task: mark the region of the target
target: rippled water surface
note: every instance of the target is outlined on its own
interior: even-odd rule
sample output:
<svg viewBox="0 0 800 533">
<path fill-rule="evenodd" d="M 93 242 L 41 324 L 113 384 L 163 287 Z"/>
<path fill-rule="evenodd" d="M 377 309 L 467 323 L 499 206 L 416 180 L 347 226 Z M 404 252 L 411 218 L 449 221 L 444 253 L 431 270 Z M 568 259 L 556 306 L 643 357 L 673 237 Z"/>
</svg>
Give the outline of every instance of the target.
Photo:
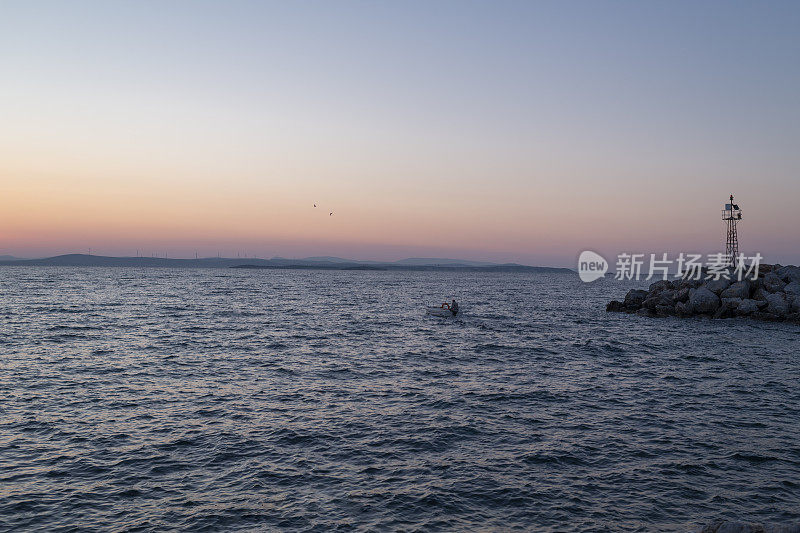
<svg viewBox="0 0 800 533">
<path fill-rule="evenodd" d="M 653 319 L 604 312 L 606 300 L 622 296 L 628 287 L 609 280 L 585 286 L 574 275 L 414 272 L 277 271 L 1 267 L 0 286 L 0 529 L 189 530 L 442 530 L 641 531 L 694 529 L 717 517 L 784 523 L 800 518 L 800 327 L 740 321 Z M 461 320 L 425 317 L 423 308 L 455 294 L 466 314 Z"/>
</svg>

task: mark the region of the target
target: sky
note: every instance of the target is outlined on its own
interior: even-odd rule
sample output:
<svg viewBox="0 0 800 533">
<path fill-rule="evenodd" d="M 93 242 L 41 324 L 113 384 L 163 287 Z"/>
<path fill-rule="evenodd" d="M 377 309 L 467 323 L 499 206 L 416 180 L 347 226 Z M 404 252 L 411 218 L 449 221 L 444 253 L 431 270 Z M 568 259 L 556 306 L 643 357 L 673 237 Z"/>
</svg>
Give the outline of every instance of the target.
<svg viewBox="0 0 800 533">
<path fill-rule="evenodd" d="M 304 257 L 326 255 L 382 260 L 433 256 L 573 267 L 580 251 L 589 249 L 611 256 L 620 252 L 713 252 L 724 250 L 725 228 L 719 213 L 731 193 L 744 212 L 739 228 L 741 251 L 786 264 L 800 260 L 800 2 L 685 1 L 501 2 L 141 1 L 55 2 L 0 1 L 0 255 L 37 257 L 76 252 L 115 255 Z"/>
</svg>

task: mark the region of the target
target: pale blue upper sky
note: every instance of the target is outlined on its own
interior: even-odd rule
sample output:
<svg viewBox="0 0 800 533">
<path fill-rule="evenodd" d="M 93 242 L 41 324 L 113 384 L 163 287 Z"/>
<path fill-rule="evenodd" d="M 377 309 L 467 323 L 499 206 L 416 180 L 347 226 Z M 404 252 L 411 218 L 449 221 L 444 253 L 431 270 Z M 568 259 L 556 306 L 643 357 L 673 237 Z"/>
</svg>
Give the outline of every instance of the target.
<svg viewBox="0 0 800 533">
<path fill-rule="evenodd" d="M 0 242 L 0 252 L 40 251 L 63 251 L 95 242 L 94 249 L 121 252 L 107 235 L 90 229 L 104 224 L 102 209 L 51 239 L 24 217 L 33 191 L 46 196 L 57 180 L 78 195 L 103 183 L 109 192 L 91 200 L 112 205 L 133 194 L 147 217 L 166 205 L 180 206 L 179 191 L 187 191 L 198 211 L 186 206 L 182 224 L 131 225 L 136 213 L 122 213 L 114 231 L 125 233 L 124 246 L 146 245 L 149 233 L 171 235 L 157 246 L 174 246 L 210 231 L 201 220 L 203 210 L 223 203 L 228 241 L 261 253 L 403 256 L 417 252 L 468 253 L 474 257 L 565 264 L 585 247 L 611 251 L 712 250 L 721 239 L 717 213 L 727 194 L 734 191 L 746 212 L 742 247 L 784 261 L 800 261 L 799 215 L 795 205 L 800 189 L 800 2 L 140 2 L 22 2 L 0 2 L 0 157 L 15 206 L 2 221 L 18 238 Z M 307 199 L 334 204 L 346 219 L 336 230 L 302 218 Z M 256 195 L 276 218 L 233 220 L 235 211 L 253 210 Z M 461 228 L 452 228 L 442 210 L 460 213 Z M 225 244 L 225 236 L 213 234 L 206 244 L 214 250 Z M 272 229 L 261 236 L 243 228 L 262 223 Z M 59 207 L 57 199 L 47 198 L 48 213 Z M 62 209 L 81 209 L 77 200 Z M 297 229 L 279 229 L 280 220 Z"/>
</svg>

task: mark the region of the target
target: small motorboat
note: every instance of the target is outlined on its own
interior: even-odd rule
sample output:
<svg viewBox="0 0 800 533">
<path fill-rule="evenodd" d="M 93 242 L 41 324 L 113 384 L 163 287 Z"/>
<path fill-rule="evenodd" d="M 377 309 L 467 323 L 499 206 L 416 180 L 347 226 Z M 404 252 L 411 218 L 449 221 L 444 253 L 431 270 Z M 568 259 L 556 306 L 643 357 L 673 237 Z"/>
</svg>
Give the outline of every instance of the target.
<svg viewBox="0 0 800 533">
<path fill-rule="evenodd" d="M 452 317 L 457 316 L 459 312 L 458 303 L 457 305 L 453 299 L 453 307 L 450 306 L 452 305 L 447 303 L 443 303 L 438 307 L 428 307 L 426 313 L 429 315 L 441 317 Z"/>
<path fill-rule="evenodd" d="M 431 306 L 433 307 L 428 307 L 426 313 L 429 315 L 441 317 L 451 317 L 455 316 L 448 307 L 437 307 Z"/>
</svg>

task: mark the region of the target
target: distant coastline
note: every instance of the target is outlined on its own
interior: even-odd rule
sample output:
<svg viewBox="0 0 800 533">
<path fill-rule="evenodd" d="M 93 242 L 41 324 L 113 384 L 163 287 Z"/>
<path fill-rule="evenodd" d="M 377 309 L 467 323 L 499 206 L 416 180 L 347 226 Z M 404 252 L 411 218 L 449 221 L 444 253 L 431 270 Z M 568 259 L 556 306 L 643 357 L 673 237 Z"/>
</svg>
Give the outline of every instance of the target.
<svg viewBox="0 0 800 533">
<path fill-rule="evenodd" d="M 346 270 L 395 271 L 465 271 L 488 272 L 535 272 L 574 273 L 572 269 L 556 267 L 532 266 L 510 263 L 492 263 L 440 258 L 411 258 L 393 262 L 365 261 L 351 260 L 333 257 L 318 257 L 299 259 L 274 258 L 268 259 L 244 258 L 225 258 L 219 257 L 190 259 L 145 257 L 124 257 L 100 256 L 85 254 L 69 254 L 39 259 L 0 259 L 0 266 L 74 266 L 97 267 L 181 268 L 225 268 L 248 269 Z"/>
</svg>

